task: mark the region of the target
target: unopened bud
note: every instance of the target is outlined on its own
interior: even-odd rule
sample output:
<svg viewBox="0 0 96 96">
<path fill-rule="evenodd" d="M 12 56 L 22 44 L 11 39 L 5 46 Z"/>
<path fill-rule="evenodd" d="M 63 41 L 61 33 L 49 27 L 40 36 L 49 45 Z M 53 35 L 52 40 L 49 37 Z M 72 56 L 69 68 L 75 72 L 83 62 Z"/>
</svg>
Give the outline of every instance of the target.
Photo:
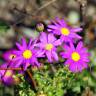
<svg viewBox="0 0 96 96">
<path fill-rule="evenodd" d="M 44 29 L 44 25 L 41 23 L 39 23 L 39 25 L 38 23 L 36 27 L 39 32 L 43 31 Z"/>
</svg>

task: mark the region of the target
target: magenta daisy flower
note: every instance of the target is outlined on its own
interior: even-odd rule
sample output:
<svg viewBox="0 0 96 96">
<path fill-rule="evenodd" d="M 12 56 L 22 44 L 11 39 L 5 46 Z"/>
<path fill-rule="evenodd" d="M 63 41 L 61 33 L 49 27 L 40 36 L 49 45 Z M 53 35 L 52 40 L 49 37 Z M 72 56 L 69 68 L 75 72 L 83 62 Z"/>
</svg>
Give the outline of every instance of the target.
<svg viewBox="0 0 96 96">
<path fill-rule="evenodd" d="M 18 62 L 18 61 L 13 60 L 15 59 L 17 55 L 14 53 L 16 50 L 10 50 L 6 52 L 3 54 L 4 61 L 5 59 L 7 61 L 7 65 L 11 67 L 12 68 L 18 68 L 18 66 L 16 66 Z M 24 72 L 25 71 L 21 70 L 17 72 L 19 72 L 19 74 L 23 74 Z"/>
<path fill-rule="evenodd" d="M 45 52 L 45 53 L 47 57 L 49 62 L 52 62 L 54 60 L 58 61 L 58 56 L 56 50 L 57 46 L 61 45 L 61 43 L 60 39 L 57 40 L 54 36 L 54 35 L 50 33 L 51 34 L 47 34 L 43 32 L 42 32 L 40 36 L 40 42 L 36 44 L 36 46 L 46 51 Z"/>
<path fill-rule="evenodd" d="M 11 70 L 0 70 L 0 76 L 1 78 L 0 79 L 2 82 L 3 83 L 6 85 L 11 85 L 13 82 L 13 77 L 12 77 L 14 72 Z M 6 64 L 2 64 L 0 67 L 2 69 L 3 68 L 7 68 L 8 64 L 4 63 Z"/>
<path fill-rule="evenodd" d="M 59 18 L 56 18 L 56 22 L 53 22 L 53 25 L 48 25 L 48 31 L 55 34 L 60 36 L 60 40 L 66 42 L 72 42 L 73 41 L 74 42 L 73 38 L 74 39 L 81 39 L 81 38 L 78 34 L 77 36 L 77 32 L 79 32 L 83 29 L 79 28 L 73 28 L 69 26 L 68 25 L 64 20 L 60 20 Z"/>
<path fill-rule="evenodd" d="M 65 52 L 61 52 L 62 57 L 67 59 L 65 63 L 63 64 L 68 65 L 69 65 L 69 69 L 73 72 L 81 72 L 83 69 L 88 67 L 88 64 L 87 64 L 89 61 L 88 57 L 89 55 L 86 48 L 83 47 L 83 43 L 81 42 L 80 41 L 75 49 L 74 45 L 71 43 L 70 42 L 70 46 L 66 45 L 64 46 Z"/>
<path fill-rule="evenodd" d="M 23 66 L 24 70 L 26 70 L 26 68 L 30 65 L 39 67 L 40 65 L 40 64 L 37 59 L 39 57 L 44 57 L 43 53 L 44 55 L 44 51 L 36 49 L 35 47 L 34 49 L 34 43 L 32 42 L 32 38 L 29 43 L 28 45 L 26 41 L 23 37 L 22 39 L 22 44 L 21 45 L 18 43 L 16 43 L 16 45 L 18 49 L 17 51 L 14 51 L 14 54 L 16 54 L 16 58 L 14 58 L 14 61 L 16 61 L 16 66 L 18 67 Z M 13 66 L 15 66 L 14 64 Z"/>
</svg>

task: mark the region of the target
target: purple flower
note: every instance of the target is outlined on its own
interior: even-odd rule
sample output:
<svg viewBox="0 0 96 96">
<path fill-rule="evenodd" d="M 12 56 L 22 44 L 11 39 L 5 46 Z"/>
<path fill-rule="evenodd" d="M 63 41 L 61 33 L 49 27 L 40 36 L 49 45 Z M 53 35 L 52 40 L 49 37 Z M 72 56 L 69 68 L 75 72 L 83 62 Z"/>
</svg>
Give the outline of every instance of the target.
<svg viewBox="0 0 96 96">
<path fill-rule="evenodd" d="M 42 32 L 40 36 L 40 42 L 36 44 L 36 46 L 46 51 L 45 52 L 45 53 L 50 63 L 51 62 L 54 60 L 58 61 L 58 56 L 56 50 L 57 46 L 60 45 L 61 45 L 60 39 L 57 40 L 54 36 L 54 35 L 50 33 L 51 34 L 47 34 L 43 32 Z"/>
<path fill-rule="evenodd" d="M 26 70 L 29 65 L 35 66 L 39 67 L 40 65 L 40 64 L 37 59 L 39 57 L 43 57 L 44 55 L 43 56 L 44 52 L 44 51 L 34 48 L 34 43 L 31 38 L 28 45 L 26 41 L 23 37 L 22 40 L 22 44 L 16 43 L 16 47 L 17 45 L 18 50 L 14 51 L 14 54 L 16 54 L 16 58 L 14 58 L 14 59 L 16 63 L 16 66 L 14 63 L 13 67 L 14 66 L 18 67 L 23 66 L 24 70 Z"/>
<path fill-rule="evenodd" d="M 64 20 L 59 20 L 61 19 L 57 18 L 56 19 L 57 22 L 53 22 L 53 25 L 48 25 L 48 31 L 60 36 L 60 40 L 66 42 L 74 42 L 73 38 L 74 39 L 81 39 L 81 37 L 79 35 L 75 34 L 83 29 L 79 28 L 73 28 L 69 26 L 68 25 Z"/>
<path fill-rule="evenodd" d="M 17 55 L 14 53 L 16 50 L 10 50 L 6 52 L 3 54 L 4 61 L 5 59 L 7 61 L 7 65 L 11 67 L 9 68 L 18 68 L 18 66 L 14 66 L 19 62 L 14 60 L 15 59 Z M 21 70 L 17 72 L 19 72 L 19 74 L 23 74 L 24 72 L 25 71 Z"/>
<path fill-rule="evenodd" d="M 89 61 L 88 57 L 89 55 L 86 48 L 85 49 L 82 42 L 79 42 L 76 48 L 74 46 L 71 42 L 70 45 L 71 46 L 66 45 L 64 46 L 65 52 L 61 52 L 62 57 L 67 59 L 65 63 L 65 65 L 69 65 L 69 69 L 73 72 L 81 72 L 83 69 L 88 67 L 88 64 L 87 64 Z"/>
<path fill-rule="evenodd" d="M 11 85 L 13 82 L 13 77 L 12 77 L 14 73 L 12 70 L 0 70 L 0 79 L 2 82 L 3 83 L 6 85 Z M 8 64 L 4 63 L 6 64 L 2 64 L 0 67 L 0 69 L 7 68 Z"/>
</svg>

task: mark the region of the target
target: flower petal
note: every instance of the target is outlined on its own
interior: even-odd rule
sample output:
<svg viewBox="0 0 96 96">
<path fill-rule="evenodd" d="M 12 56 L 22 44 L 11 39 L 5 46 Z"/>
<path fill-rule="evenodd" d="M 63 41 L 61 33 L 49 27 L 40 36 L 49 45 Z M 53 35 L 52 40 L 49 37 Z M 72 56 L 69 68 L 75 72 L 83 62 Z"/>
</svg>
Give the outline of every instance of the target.
<svg viewBox="0 0 96 96">
<path fill-rule="evenodd" d="M 45 44 L 41 43 L 36 43 L 38 44 L 33 45 L 42 49 L 46 48 L 45 47 Z"/>
<path fill-rule="evenodd" d="M 21 46 L 19 43 L 16 43 L 16 45 L 19 50 L 23 50 L 22 44 Z"/>
<path fill-rule="evenodd" d="M 27 43 L 25 38 L 24 37 L 20 40 L 22 40 L 22 44 L 23 48 L 26 48 L 27 47 Z"/>
<path fill-rule="evenodd" d="M 30 65 L 28 60 L 24 65 L 23 63 L 23 66 L 24 70 L 28 70 L 27 69 Z"/>
<path fill-rule="evenodd" d="M 61 40 L 59 39 L 54 42 L 54 46 L 58 46 L 61 45 Z"/>
<path fill-rule="evenodd" d="M 70 42 L 70 46 L 72 51 L 75 51 L 75 48 L 72 42 Z"/>
<path fill-rule="evenodd" d="M 80 50 L 83 46 L 83 42 L 80 41 L 77 46 L 76 49 L 76 50 Z"/>
<path fill-rule="evenodd" d="M 51 34 L 48 34 L 48 43 L 53 43 L 56 39 L 53 34 L 49 33 Z"/>
<path fill-rule="evenodd" d="M 32 40 L 33 41 L 31 37 L 28 45 L 28 49 L 32 44 Z"/>
<path fill-rule="evenodd" d="M 52 51 L 52 54 L 55 60 L 58 61 L 58 56 L 56 52 L 54 51 Z"/>
<path fill-rule="evenodd" d="M 36 57 L 44 57 L 45 50 L 40 50 L 36 52 Z"/>
<path fill-rule="evenodd" d="M 36 58 L 35 63 L 37 67 L 40 67 L 40 64 L 37 60 Z"/>
<path fill-rule="evenodd" d="M 79 32 L 82 31 L 82 28 L 73 28 L 69 31 L 75 32 Z"/>
<path fill-rule="evenodd" d="M 49 51 L 47 51 L 46 54 L 47 57 L 49 62 L 52 62 L 52 53 Z"/>
<path fill-rule="evenodd" d="M 64 58 L 69 58 L 70 56 L 71 55 L 67 52 L 61 52 L 60 55 Z"/>
<path fill-rule="evenodd" d="M 56 29 L 58 28 L 54 25 L 48 25 L 48 28 L 55 29 Z"/>
<path fill-rule="evenodd" d="M 75 33 L 70 33 L 69 37 L 71 38 L 75 38 L 73 39 L 77 38 L 75 39 L 81 39 L 83 38 Z"/>
<path fill-rule="evenodd" d="M 23 62 L 22 58 L 21 60 L 17 61 L 19 62 L 14 62 L 12 66 L 17 68 L 20 67 L 20 66 Z"/>
<path fill-rule="evenodd" d="M 42 32 L 40 37 L 40 41 L 45 44 L 47 43 L 47 34 L 43 32 Z"/>
</svg>

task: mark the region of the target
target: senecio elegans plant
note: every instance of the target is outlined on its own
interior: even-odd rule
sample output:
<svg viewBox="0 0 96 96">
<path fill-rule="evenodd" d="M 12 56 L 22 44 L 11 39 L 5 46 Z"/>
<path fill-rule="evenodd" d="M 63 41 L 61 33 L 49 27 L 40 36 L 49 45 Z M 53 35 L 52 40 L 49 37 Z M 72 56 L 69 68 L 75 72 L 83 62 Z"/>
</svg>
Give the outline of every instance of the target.
<svg viewBox="0 0 96 96">
<path fill-rule="evenodd" d="M 1 82 L 5 84 L 6 85 L 10 85 L 14 83 L 14 77 L 17 76 L 17 70 L 11 70 L 12 67 L 13 68 L 20 68 L 23 70 L 18 70 L 18 74 L 21 74 L 23 77 L 22 81 L 24 82 L 19 85 L 22 90 L 19 91 L 20 96 L 64 96 L 64 89 L 70 88 L 72 81 L 74 81 L 75 75 L 73 74 L 81 74 L 81 73 L 84 69 L 88 68 L 88 64 L 89 60 L 88 58 L 89 54 L 87 48 L 85 48 L 83 43 L 82 41 L 82 37 L 78 35 L 78 32 L 82 32 L 82 28 L 76 28 L 69 25 L 66 21 L 62 19 L 56 18 L 56 20 L 51 22 L 53 23 L 47 26 L 47 30 L 44 32 L 41 30 L 45 27 L 41 24 L 38 24 L 37 26 L 41 31 L 39 36 L 33 41 L 31 38 L 27 43 L 26 39 L 28 39 L 23 37 L 21 40 L 21 43 L 16 43 L 16 46 L 17 48 L 10 50 L 7 52 L 5 52 L 3 56 L 6 62 L 6 63 L 1 65 L 0 68 L 9 68 L 10 70 L 0 70 L 0 76 Z M 25 77 L 23 76 L 28 69 L 32 68 L 31 76 L 32 81 L 34 78 L 36 92 L 32 89 L 31 91 L 31 88 L 32 86 L 30 84 L 27 86 L 24 79 Z M 63 61 L 62 63 L 60 62 Z M 51 71 L 50 69 L 51 66 Z M 31 87 L 28 86 L 30 85 Z M 26 91 L 29 90 L 28 92 Z"/>
</svg>

